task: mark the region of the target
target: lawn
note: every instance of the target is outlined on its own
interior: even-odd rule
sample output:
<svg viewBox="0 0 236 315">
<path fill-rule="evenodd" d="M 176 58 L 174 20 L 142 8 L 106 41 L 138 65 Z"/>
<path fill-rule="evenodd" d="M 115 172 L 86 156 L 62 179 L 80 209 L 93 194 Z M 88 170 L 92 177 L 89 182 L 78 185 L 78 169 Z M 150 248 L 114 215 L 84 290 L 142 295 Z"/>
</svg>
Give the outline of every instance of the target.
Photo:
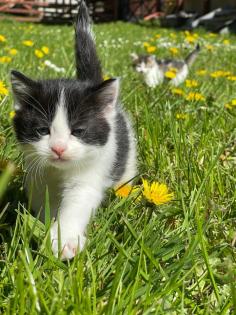
<svg viewBox="0 0 236 315">
<path fill-rule="evenodd" d="M 10 90 L 9 69 L 17 69 L 32 77 L 43 78 L 74 75 L 73 42 L 73 26 L 48 26 L 7 22 L 0 21 L 0 79 L 9 91 L 9 95 L 2 85 L 0 89 L 0 166 L 1 170 L 0 185 L 1 210 L 0 219 L 0 314 L 7 314 L 146 314 L 236 314 L 236 179 L 235 175 L 236 155 L 236 37 L 210 34 L 200 30 L 193 34 L 144 26 L 121 23 L 95 25 L 95 31 L 99 54 L 102 61 L 105 77 L 119 76 L 122 80 L 121 97 L 123 105 L 131 115 L 137 138 L 139 174 L 135 180 L 142 195 L 142 178 L 150 182 L 157 181 L 167 185 L 169 192 L 174 194 L 173 200 L 159 206 L 147 201 L 144 197 L 131 194 L 124 198 L 115 195 L 114 191 L 108 191 L 106 199 L 88 228 L 88 242 L 85 250 L 72 261 L 63 263 L 52 256 L 48 237 L 48 221 L 46 227 L 30 216 L 30 202 L 26 201 L 22 188 L 24 173 L 21 155 L 12 131 L 13 99 Z M 151 89 L 147 88 L 131 66 L 130 53 L 152 51 L 162 57 L 185 57 L 197 41 L 201 44 L 202 50 L 190 73 L 189 81 L 174 89 L 167 84 Z M 45 60 L 65 69 L 64 75 L 44 64 Z"/>
</svg>

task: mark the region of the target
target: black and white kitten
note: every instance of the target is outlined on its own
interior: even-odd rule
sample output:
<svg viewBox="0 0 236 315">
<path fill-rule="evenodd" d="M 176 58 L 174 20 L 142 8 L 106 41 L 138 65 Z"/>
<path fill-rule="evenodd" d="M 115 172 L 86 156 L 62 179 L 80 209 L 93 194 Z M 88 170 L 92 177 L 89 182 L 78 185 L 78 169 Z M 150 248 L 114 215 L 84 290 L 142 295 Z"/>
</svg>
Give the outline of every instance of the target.
<svg viewBox="0 0 236 315">
<path fill-rule="evenodd" d="M 11 72 L 12 89 L 14 94 L 16 114 L 14 120 L 14 127 L 17 138 L 22 147 L 27 174 L 26 181 L 26 189 L 29 196 L 32 200 L 32 208 L 37 211 L 44 209 L 46 186 L 48 189 L 52 216 L 57 218 L 51 229 L 52 249 L 55 255 L 58 256 L 59 233 L 61 238 L 61 259 L 69 259 L 75 256 L 76 252 L 84 247 L 86 227 L 92 215 L 103 199 L 105 191 L 108 187 L 119 186 L 128 181 L 132 180 L 136 173 L 136 154 L 134 137 L 130 123 L 119 103 L 119 80 L 115 79 L 103 81 L 101 67 L 97 55 L 95 45 L 91 31 L 89 14 L 85 2 L 81 1 L 77 20 L 75 40 L 76 67 L 78 79 L 33 80 L 16 71 Z"/>
<path fill-rule="evenodd" d="M 133 65 L 136 71 L 143 74 L 145 83 L 150 87 L 154 87 L 164 82 L 166 72 L 172 69 L 176 69 L 176 76 L 170 80 L 170 84 L 177 86 L 183 82 L 186 78 L 188 76 L 190 67 L 194 62 L 198 55 L 200 50 L 200 46 L 198 44 L 193 51 L 183 60 L 167 59 L 158 60 L 155 55 L 140 55 L 134 54 L 136 53 L 131 54 Z"/>
</svg>

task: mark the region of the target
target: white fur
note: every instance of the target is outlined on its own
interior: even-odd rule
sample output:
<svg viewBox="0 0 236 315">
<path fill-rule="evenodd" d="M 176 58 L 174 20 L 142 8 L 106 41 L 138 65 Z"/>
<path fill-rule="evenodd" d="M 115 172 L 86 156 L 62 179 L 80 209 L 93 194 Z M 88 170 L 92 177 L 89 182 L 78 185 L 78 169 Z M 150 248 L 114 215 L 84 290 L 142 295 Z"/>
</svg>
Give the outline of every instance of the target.
<svg viewBox="0 0 236 315">
<path fill-rule="evenodd" d="M 24 146 L 24 150 L 26 166 L 29 170 L 26 180 L 26 187 L 29 195 L 32 191 L 32 206 L 35 211 L 44 210 L 44 199 L 46 187 L 48 187 L 50 201 L 51 215 L 57 219 L 51 229 L 52 248 L 55 255 L 58 256 L 58 226 L 60 226 L 61 248 L 62 248 L 61 259 L 70 259 L 76 254 L 77 250 L 83 248 L 86 240 L 85 235 L 86 228 L 92 215 L 101 202 L 103 198 L 105 190 L 114 184 L 110 178 L 110 173 L 113 168 L 116 152 L 116 144 L 114 128 L 113 129 L 115 113 L 117 107 L 113 104 L 109 104 L 109 109 L 106 114 L 111 130 L 107 143 L 103 147 L 84 144 L 72 135 L 68 126 L 66 111 L 64 105 L 64 92 L 62 91 L 58 108 L 51 126 L 50 135 L 43 136 L 41 140 L 32 144 Z M 135 158 L 135 144 L 132 138 L 131 146 L 128 158 L 128 163 L 120 184 L 130 180 L 135 176 L 136 171 Z M 51 149 L 51 147 L 59 144 L 65 145 L 66 149 L 62 156 L 64 160 L 60 160 Z M 32 165 L 35 157 L 40 160 L 41 168 L 37 171 Z M 113 86 L 116 99 L 118 93 L 118 83 L 116 81 Z"/>
<path fill-rule="evenodd" d="M 162 71 L 160 69 L 157 63 L 155 65 L 151 67 L 147 67 L 143 61 L 141 64 L 136 67 L 137 72 L 139 72 L 143 73 L 145 82 L 148 86 L 153 88 L 154 87 L 162 83 L 164 79 L 164 75 Z"/>
<path fill-rule="evenodd" d="M 171 80 L 170 83 L 172 85 L 177 86 L 184 82 L 186 78 L 187 77 L 189 72 L 188 67 L 187 65 L 184 65 L 182 69 L 179 71 L 177 73 L 176 77 Z"/>
</svg>

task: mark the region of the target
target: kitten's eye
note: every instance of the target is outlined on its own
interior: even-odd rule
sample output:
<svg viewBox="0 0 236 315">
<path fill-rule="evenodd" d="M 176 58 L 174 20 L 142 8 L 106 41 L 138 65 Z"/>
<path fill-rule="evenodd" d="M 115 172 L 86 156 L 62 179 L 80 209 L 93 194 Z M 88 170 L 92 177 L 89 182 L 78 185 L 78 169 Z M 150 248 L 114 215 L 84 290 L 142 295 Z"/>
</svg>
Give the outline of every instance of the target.
<svg viewBox="0 0 236 315">
<path fill-rule="evenodd" d="M 72 130 L 71 134 L 76 137 L 78 137 L 82 135 L 84 133 L 85 129 L 86 128 L 78 128 L 73 130 Z"/>
<path fill-rule="evenodd" d="M 41 135 L 46 135 L 50 134 L 50 131 L 48 127 L 43 127 L 42 128 L 38 128 L 37 127 L 36 132 Z"/>
</svg>

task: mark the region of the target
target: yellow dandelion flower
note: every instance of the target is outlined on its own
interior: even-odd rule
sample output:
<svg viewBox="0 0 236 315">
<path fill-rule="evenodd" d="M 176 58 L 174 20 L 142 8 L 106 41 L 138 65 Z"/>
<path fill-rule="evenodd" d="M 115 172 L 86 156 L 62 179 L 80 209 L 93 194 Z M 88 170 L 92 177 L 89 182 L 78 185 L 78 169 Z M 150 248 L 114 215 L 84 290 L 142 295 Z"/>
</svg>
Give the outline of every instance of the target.
<svg viewBox="0 0 236 315">
<path fill-rule="evenodd" d="M 186 37 L 185 40 L 189 43 L 193 43 L 197 40 L 196 39 L 194 36 L 190 35 Z"/>
<path fill-rule="evenodd" d="M 171 47 L 170 49 L 169 47 L 170 52 L 174 55 L 180 54 L 179 53 L 179 49 L 175 47 Z"/>
<path fill-rule="evenodd" d="M 176 73 L 171 71 L 167 71 L 166 73 L 165 71 L 165 77 L 169 79 L 172 79 L 176 77 Z"/>
<path fill-rule="evenodd" d="M 205 99 L 205 97 L 200 93 L 195 92 L 191 92 L 186 96 L 186 100 L 191 101 L 204 101 Z"/>
<path fill-rule="evenodd" d="M 48 53 L 49 55 L 49 48 L 47 46 L 43 46 L 41 49 L 42 52 L 47 55 Z"/>
<path fill-rule="evenodd" d="M 143 179 L 143 196 L 150 202 L 155 204 L 156 205 L 160 205 L 168 202 L 172 200 L 174 196 L 174 194 L 169 192 L 168 189 L 168 188 L 165 184 L 157 183 L 159 182 L 154 182 L 149 184 L 147 181 Z"/>
<path fill-rule="evenodd" d="M 146 48 L 146 49 L 148 53 L 152 53 L 156 51 L 157 48 L 154 46 L 150 46 Z"/>
<path fill-rule="evenodd" d="M 149 47 L 151 45 L 147 42 L 144 42 L 143 45 L 145 48 Z"/>
<path fill-rule="evenodd" d="M 137 187 L 133 187 L 132 185 L 128 184 L 121 186 L 115 189 L 115 192 L 116 196 L 124 198 L 129 196 L 132 193 L 134 193 L 138 191 L 140 189 Z"/>
<path fill-rule="evenodd" d="M 230 45 L 230 41 L 227 39 L 226 38 L 223 42 L 224 45 Z"/>
<path fill-rule="evenodd" d="M 13 48 L 9 50 L 9 54 L 13 56 L 17 54 L 18 52 L 18 50 Z"/>
<path fill-rule="evenodd" d="M 156 34 L 155 37 L 157 39 L 161 38 L 161 35 L 160 34 Z"/>
<path fill-rule="evenodd" d="M 171 38 L 175 39 L 177 37 L 175 33 L 171 33 L 169 34 Z"/>
<path fill-rule="evenodd" d="M 227 109 L 232 109 L 232 106 L 228 103 L 223 106 Z"/>
<path fill-rule="evenodd" d="M 16 113 L 14 112 L 16 111 L 10 111 L 9 115 L 10 119 L 13 119 L 14 118 Z"/>
<path fill-rule="evenodd" d="M 0 34 L 0 42 L 6 42 L 6 37 L 5 36 Z"/>
<path fill-rule="evenodd" d="M 207 74 L 207 70 L 203 69 L 199 69 L 201 70 L 196 71 L 196 74 L 200 76 L 203 76 Z"/>
<path fill-rule="evenodd" d="M 26 40 L 21 43 L 26 46 L 31 47 L 34 45 L 34 42 L 30 40 Z"/>
<path fill-rule="evenodd" d="M 228 75 L 229 75 L 230 72 L 221 70 L 218 70 L 213 72 L 209 75 L 214 78 L 224 77 Z"/>
<path fill-rule="evenodd" d="M 176 75 L 177 69 L 173 68 L 169 68 L 169 70 L 165 72 L 165 77 L 169 79 L 172 79 L 176 77 Z"/>
<path fill-rule="evenodd" d="M 171 90 L 172 94 L 177 95 L 184 95 L 184 91 L 182 89 L 178 88 L 174 88 Z"/>
<path fill-rule="evenodd" d="M 228 76 L 227 79 L 231 81 L 236 81 L 236 76 Z"/>
<path fill-rule="evenodd" d="M 236 99 L 233 99 L 231 102 L 232 105 L 235 106 L 236 106 Z"/>
<path fill-rule="evenodd" d="M 185 83 L 186 87 L 190 88 L 195 87 L 197 87 L 199 85 L 197 81 L 195 80 L 186 80 Z"/>
<path fill-rule="evenodd" d="M 213 45 L 208 44 L 205 46 L 208 51 L 212 52 L 214 49 Z"/>
<path fill-rule="evenodd" d="M 176 119 L 180 120 L 184 120 L 188 118 L 188 115 L 183 113 L 177 113 L 176 115 Z"/>
<path fill-rule="evenodd" d="M 39 59 L 44 57 L 44 54 L 41 50 L 35 49 L 34 53 L 37 58 L 39 58 Z"/>
<path fill-rule="evenodd" d="M 1 57 L 0 58 L 0 63 L 10 63 L 12 59 L 11 57 L 7 56 L 3 56 Z"/>
<path fill-rule="evenodd" d="M 103 77 L 104 82 L 105 81 L 110 79 L 111 77 L 110 76 L 105 74 Z"/>
<path fill-rule="evenodd" d="M 9 92 L 5 85 L 3 81 L 0 81 L 0 95 L 2 96 L 6 96 L 10 93 Z"/>
<path fill-rule="evenodd" d="M 210 33 L 208 34 L 206 34 L 206 36 L 209 35 L 208 36 L 213 38 L 217 36 L 218 35 L 214 33 Z"/>
</svg>

